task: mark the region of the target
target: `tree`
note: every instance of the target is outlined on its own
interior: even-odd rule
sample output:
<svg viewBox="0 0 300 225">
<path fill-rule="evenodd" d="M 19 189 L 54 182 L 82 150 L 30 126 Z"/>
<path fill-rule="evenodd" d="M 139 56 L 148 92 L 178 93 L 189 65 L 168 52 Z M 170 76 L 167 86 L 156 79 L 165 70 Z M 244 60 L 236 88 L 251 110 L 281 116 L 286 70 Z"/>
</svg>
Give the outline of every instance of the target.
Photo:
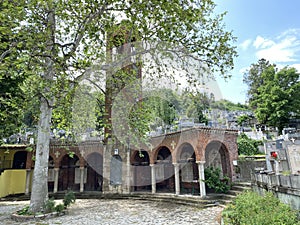
<svg viewBox="0 0 300 225">
<path fill-rule="evenodd" d="M 237 54 L 232 44 L 235 39 L 230 32 L 225 31 L 222 22 L 224 14 L 213 16 L 213 12 L 215 5 L 211 0 L 187 0 L 181 1 L 177 0 L 167 1 L 144 1 L 134 0 L 130 1 L 102 0 L 79 1 L 75 0 L 50 0 L 42 1 L 38 0 L 28 1 L 24 0 L 17 3 L 23 15 L 16 21 L 18 29 L 14 32 L 20 32 L 24 34 L 23 41 L 26 45 L 19 56 L 26 59 L 27 66 L 33 73 L 34 78 L 31 85 L 35 91 L 34 95 L 39 96 L 40 110 L 36 148 L 36 157 L 29 211 L 34 212 L 42 211 L 48 198 L 47 183 L 48 161 L 51 123 L 52 119 L 52 112 L 59 100 L 68 98 L 69 94 L 76 88 L 79 81 L 87 72 L 95 61 L 104 61 L 107 35 L 115 32 L 116 24 L 120 22 L 120 18 L 126 18 L 128 31 L 138 31 L 140 40 L 147 41 L 165 42 L 182 47 L 175 53 L 171 47 L 170 51 L 186 60 L 187 51 L 207 68 L 213 71 L 219 71 L 225 77 L 227 71 L 233 67 L 233 58 Z M 14 17 L 14 2 L 5 0 L 3 1 L 8 7 L 7 16 Z M 189 81 L 194 83 L 195 77 L 189 76 Z M 171 57 L 170 53 L 164 56 Z M 6 27 L 11 28 L 10 24 Z"/>
<path fill-rule="evenodd" d="M 270 64 L 270 62 L 265 59 L 260 59 L 256 64 L 252 64 L 250 67 L 249 71 L 248 71 L 244 74 L 244 78 L 243 81 L 248 85 L 248 89 L 247 93 L 248 97 L 248 101 L 250 102 L 254 100 L 255 100 L 255 96 L 259 93 L 257 93 L 258 89 L 264 82 L 264 81 L 261 75 L 266 69 L 271 67 L 272 68 L 276 66 L 275 64 Z"/>
<path fill-rule="evenodd" d="M 156 127 L 152 127 L 155 128 L 161 126 L 164 128 L 173 124 L 173 123 L 179 116 L 181 109 L 180 97 L 179 96 L 176 92 L 170 89 L 164 88 L 161 89 L 156 91 L 155 95 L 149 94 L 149 97 L 145 100 L 144 101 L 146 105 L 148 105 L 149 109 L 152 113 L 152 117 L 151 122 Z"/>
<path fill-rule="evenodd" d="M 249 124 L 249 120 L 250 122 L 251 118 L 249 115 L 245 114 L 238 116 L 237 120 L 237 124 L 240 126 L 250 125 Z"/>
<path fill-rule="evenodd" d="M 4 1 L 0 1 L 0 12 L 1 10 L 0 19 L 0 30 L 1 34 L 0 39 L 0 138 L 0 146 L 3 138 L 8 137 L 19 130 L 22 123 L 22 113 L 24 102 L 24 97 L 25 93 L 23 87 L 23 83 L 26 78 L 25 72 L 26 68 L 25 59 L 16 57 L 21 53 L 23 47 L 22 40 L 22 32 L 15 32 L 18 28 L 18 23 L 16 22 L 22 15 L 22 11 L 17 3 L 8 4 Z M 11 15 L 15 15 L 12 18 Z"/>
<path fill-rule="evenodd" d="M 207 124 L 208 120 L 203 114 L 203 111 L 209 108 L 211 101 L 211 100 L 207 93 L 195 92 L 197 93 L 189 93 L 189 97 L 191 98 L 191 102 L 187 108 L 186 111 L 186 115 L 191 118 L 194 118 L 197 123 L 203 123 Z"/>
<path fill-rule="evenodd" d="M 299 74 L 295 68 L 290 67 L 286 67 L 278 71 L 275 65 L 270 65 L 266 63 L 269 66 L 265 66 L 260 73 L 256 75 L 260 78 L 254 78 L 261 80 L 259 86 L 253 85 L 248 88 L 251 89 L 256 87 L 256 91 L 252 90 L 252 96 L 249 103 L 254 110 L 256 117 L 260 123 L 279 128 L 279 130 L 282 130 L 292 116 L 299 117 L 299 106 L 300 108 L 299 99 L 300 87 Z M 253 65 L 252 67 L 256 68 L 257 65 Z"/>
<path fill-rule="evenodd" d="M 263 145 L 262 141 L 255 140 L 248 137 L 246 134 L 242 133 L 242 134 L 238 136 L 237 142 L 238 146 L 238 151 L 239 155 L 253 155 L 260 154 L 260 152 L 258 146 Z"/>
</svg>

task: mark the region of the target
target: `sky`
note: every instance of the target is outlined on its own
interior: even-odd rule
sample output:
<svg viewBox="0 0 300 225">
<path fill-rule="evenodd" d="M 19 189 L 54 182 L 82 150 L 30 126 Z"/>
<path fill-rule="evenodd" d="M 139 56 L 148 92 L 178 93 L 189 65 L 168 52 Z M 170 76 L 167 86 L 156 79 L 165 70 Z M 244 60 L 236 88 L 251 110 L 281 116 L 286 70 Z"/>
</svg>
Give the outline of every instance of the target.
<svg viewBox="0 0 300 225">
<path fill-rule="evenodd" d="M 235 67 L 230 73 L 233 77 L 225 82 L 222 78 L 217 78 L 217 83 L 221 91 L 223 98 L 235 102 L 245 103 L 247 100 L 246 95 L 247 89 L 247 85 L 243 83 L 243 74 L 253 63 L 257 63 L 259 59 L 264 58 L 277 65 L 279 69 L 285 66 L 292 66 L 296 68 L 300 71 L 300 1 L 298 0 L 214 0 L 217 5 L 215 10 L 218 13 L 227 11 L 224 20 L 226 30 L 232 31 L 237 40 L 235 44 L 237 47 L 238 56 L 234 61 Z"/>
</svg>

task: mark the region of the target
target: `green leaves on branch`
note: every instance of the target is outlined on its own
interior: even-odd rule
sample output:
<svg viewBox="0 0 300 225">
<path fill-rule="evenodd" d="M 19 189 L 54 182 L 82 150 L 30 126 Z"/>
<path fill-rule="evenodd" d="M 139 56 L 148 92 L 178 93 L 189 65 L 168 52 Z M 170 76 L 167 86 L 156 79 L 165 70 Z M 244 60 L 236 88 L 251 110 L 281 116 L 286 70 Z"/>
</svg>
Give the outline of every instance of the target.
<svg viewBox="0 0 300 225">
<path fill-rule="evenodd" d="M 239 135 L 237 141 L 238 147 L 238 151 L 239 155 L 252 155 L 261 154 L 259 150 L 258 146 L 263 145 L 262 141 L 254 140 L 248 137 L 246 134 L 243 133 Z"/>
<path fill-rule="evenodd" d="M 244 79 L 249 86 L 248 93 L 250 106 L 254 109 L 255 115 L 259 122 L 270 126 L 277 127 L 281 130 L 288 122 L 290 118 L 294 117 L 298 118 L 300 115 L 300 85 L 299 74 L 295 68 L 289 67 L 285 67 L 279 71 L 275 65 L 271 65 L 267 60 L 260 59 L 257 64 L 253 64 Z"/>
</svg>

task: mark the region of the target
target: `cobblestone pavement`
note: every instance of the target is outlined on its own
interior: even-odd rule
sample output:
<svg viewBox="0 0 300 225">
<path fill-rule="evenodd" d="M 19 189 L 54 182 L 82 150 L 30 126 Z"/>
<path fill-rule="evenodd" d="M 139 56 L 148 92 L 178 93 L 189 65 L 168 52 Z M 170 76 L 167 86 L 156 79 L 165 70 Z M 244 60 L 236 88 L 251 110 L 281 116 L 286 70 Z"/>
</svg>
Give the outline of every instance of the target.
<svg viewBox="0 0 300 225">
<path fill-rule="evenodd" d="M 165 224 L 188 225 L 192 224 L 215 225 L 221 224 L 217 221 L 223 208 L 219 206 L 202 209 L 192 206 L 181 205 L 173 203 L 159 202 L 140 200 L 100 200 L 98 199 L 90 200 L 77 199 L 75 204 L 71 205 L 68 209 L 68 214 L 60 217 L 51 218 L 40 221 L 30 221 L 19 223 L 10 219 L 10 215 L 30 203 L 28 201 L 6 202 L 0 202 L 0 224 L 9 225 L 15 224 L 28 225 L 55 225 L 59 224 L 68 225 L 123 225 L 135 224 L 152 225 Z"/>
</svg>

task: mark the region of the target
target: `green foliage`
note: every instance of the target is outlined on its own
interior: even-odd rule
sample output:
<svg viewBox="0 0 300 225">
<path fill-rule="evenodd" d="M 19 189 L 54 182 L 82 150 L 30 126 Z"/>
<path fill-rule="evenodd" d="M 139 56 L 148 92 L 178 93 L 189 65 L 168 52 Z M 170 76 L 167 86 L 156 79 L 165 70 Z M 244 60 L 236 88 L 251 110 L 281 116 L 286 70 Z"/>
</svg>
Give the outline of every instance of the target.
<svg viewBox="0 0 300 225">
<path fill-rule="evenodd" d="M 52 199 L 48 199 L 45 204 L 44 209 L 44 213 L 50 213 L 55 211 L 55 203 L 54 198 L 50 198 Z"/>
<path fill-rule="evenodd" d="M 59 213 L 63 212 L 65 210 L 65 206 L 63 204 L 59 204 L 55 206 L 54 210 Z"/>
<path fill-rule="evenodd" d="M 248 92 L 250 105 L 254 110 L 257 120 L 261 123 L 269 126 L 278 127 L 281 131 L 292 116 L 298 118 L 300 115 L 299 108 L 300 110 L 300 85 L 299 74 L 295 68 L 290 67 L 286 67 L 280 70 L 277 69 L 275 65 L 271 65 L 267 60 L 260 59 L 257 64 L 253 64 L 248 72 L 245 76 L 245 81 L 249 86 Z"/>
<path fill-rule="evenodd" d="M 18 131 L 22 123 L 22 112 L 24 109 L 25 104 L 24 104 L 26 93 L 24 92 L 23 85 L 24 80 L 28 77 L 26 62 L 27 58 L 23 57 L 18 57 L 24 48 L 24 44 L 22 44 L 23 38 L 23 33 L 17 31 L 19 26 L 19 19 L 23 17 L 24 13 L 24 9 L 22 7 L 22 1 L 11 4 L 8 0 L 0 1 L 0 34 L 1 32 L 0 41 L 0 146 L 3 138 L 8 137 Z"/>
<path fill-rule="evenodd" d="M 247 124 L 248 126 L 249 124 L 249 122 L 251 118 L 249 115 L 244 115 L 246 114 L 239 116 L 237 119 L 237 121 L 238 125 L 242 126 Z"/>
<path fill-rule="evenodd" d="M 224 176 L 221 180 L 221 172 L 220 168 L 207 167 L 209 168 L 205 168 L 204 172 L 205 176 L 205 180 L 204 181 L 209 188 L 213 189 L 217 192 L 222 193 L 226 193 L 230 190 L 231 186 L 230 183 L 230 179 L 228 176 Z"/>
<path fill-rule="evenodd" d="M 74 192 L 70 191 L 69 192 L 68 191 L 64 197 L 63 202 L 63 204 L 65 208 L 69 207 L 72 203 L 75 203 L 76 199 Z"/>
<path fill-rule="evenodd" d="M 30 211 L 28 210 L 30 209 L 29 205 L 27 206 L 26 206 L 17 212 L 18 215 L 31 215 Z"/>
<path fill-rule="evenodd" d="M 242 133 L 242 135 L 241 133 L 237 139 L 238 149 L 238 150 L 239 155 L 252 155 L 263 154 L 259 151 L 258 146 L 263 145 L 262 141 L 256 140 L 254 140 L 248 137 L 246 134 Z"/>
<path fill-rule="evenodd" d="M 203 123 L 207 124 L 208 120 L 203 114 L 203 110 L 204 110 L 208 109 L 212 101 L 213 101 L 211 97 L 206 93 L 197 92 L 195 93 L 188 93 L 189 103 L 186 108 L 186 115 L 190 118 L 194 118 L 196 123 Z"/>
<path fill-rule="evenodd" d="M 210 108 L 215 109 L 225 110 L 230 111 L 245 111 L 249 110 L 249 107 L 246 105 L 239 103 L 234 103 L 228 100 L 224 99 L 221 100 L 212 102 L 210 106 Z"/>
<path fill-rule="evenodd" d="M 236 47 L 232 45 L 235 40 L 231 32 L 226 31 L 223 22 L 224 14 L 218 15 L 214 13 L 215 4 L 210 0 L 166 1 L 162 4 L 158 1 L 122 1 L 116 0 L 108 1 L 55 1 L 51 0 L 45 1 L 15 1 L 5 0 L 0 2 L 1 34 L 0 47 L 1 51 L 0 80 L 4 78 L 3 72 L 8 71 L 7 77 L 9 90 L 11 90 L 0 105 L 7 105 L 0 112 L 1 122 L 0 139 L 9 132 L 13 132 L 19 125 L 17 117 L 23 113 L 19 107 L 23 101 L 22 96 L 30 101 L 34 95 L 34 102 L 28 113 L 29 117 L 27 122 L 32 125 L 40 118 L 38 142 L 36 152 L 42 152 L 47 155 L 50 147 L 46 144 L 38 144 L 48 142 L 50 138 L 50 125 L 66 128 L 75 121 L 70 116 L 72 109 L 74 97 L 74 90 L 83 77 L 88 78 L 97 77 L 98 80 L 106 80 L 100 74 L 108 71 L 100 71 L 94 76 L 89 73 L 93 62 L 106 62 L 110 64 L 109 59 L 105 58 L 109 34 L 114 34 L 123 27 L 122 32 L 139 35 L 137 40 L 156 43 L 161 42 L 170 43 L 170 49 L 174 51 L 174 46 L 181 46 L 176 49 L 179 60 L 183 64 L 190 62 L 187 51 L 196 59 L 202 70 L 208 68 L 212 72 L 218 72 L 225 77 L 227 72 L 233 68 L 233 58 L 237 56 Z M 33 211 L 39 210 L 42 206 L 47 195 L 47 190 L 34 190 L 42 185 L 33 185 L 32 196 L 40 200 L 31 205 Z M 23 78 L 24 72 L 24 78 L 31 77 L 23 82 L 30 85 L 24 85 L 27 95 L 16 96 L 16 100 L 10 97 L 15 93 L 20 93 L 14 82 Z M 189 74 L 186 81 L 191 84 L 197 83 L 199 77 L 197 73 Z M 33 183 L 38 182 L 44 183 L 48 176 L 40 177 L 34 172 Z M 145 127 L 145 123 L 141 123 L 132 116 L 129 122 L 138 124 L 140 132 Z M 169 59 L 174 56 L 168 50 L 158 56 L 164 59 Z M 120 22 L 120 17 L 126 18 L 126 23 L 121 23 L 122 27 L 115 25 Z M 115 78 L 111 84 L 117 86 L 122 79 Z M 121 131 L 126 133 L 130 128 L 127 122 Z M 116 40 L 115 46 L 125 42 L 122 38 Z M 94 119 L 96 115 L 94 107 L 89 115 Z M 36 167 L 48 163 L 43 161 L 35 163 Z M 162 77 L 169 73 L 163 72 L 157 76 Z M 89 122 L 77 124 L 90 126 Z M 6 112 L 15 113 L 11 118 Z M 135 126 L 131 125 L 131 129 L 135 130 Z M 119 63 L 114 62 L 112 67 Z M 134 114 L 139 111 L 134 109 Z M 131 37 L 126 41 L 132 41 Z M 77 112 L 81 112 L 79 106 Z M 170 68 L 169 64 L 164 67 Z M 154 48 L 160 50 L 159 46 Z M 166 120 L 171 121 L 172 117 Z M 122 90 L 118 87 L 117 91 Z M 155 66 L 159 66 L 158 62 Z M 40 113 L 40 117 L 36 115 Z"/>
<path fill-rule="evenodd" d="M 297 219 L 297 214 L 287 205 L 280 202 L 272 193 L 268 192 L 263 197 L 254 192 L 244 192 L 237 196 L 233 202 L 234 203 L 229 204 L 222 214 L 224 220 L 224 224 L 237 225 L 275 225 L 296 225 L 300 223 Z"/>
<path fill-rule="evenodd" d="M 31 215 L 43 213 L 47 214 L 48 213 L 56 212 L 60 213 L 64 211 L 66 209 L 72 204 L 75 203 L 76 199 L 74 192 L 70 191 L 66 193 L 63 200 L 63 204 L 58 204 L 56 205 L 54 198 L 51 198 L 49 199 L 44 203 L 43 212 L 34 212 L 30 211 L 30 207 L 29 205 L 23 208 L 17 212 L 20 215 Z"/>
<path fill-rule="evenodd" d="M 163 127 L 168 126 L 174 124 L 175 119 L 179 117 L 179 113 L 181 110 L 180 96 L 174 91 L 170 89 L 164 88 L 163 88 L 156 91 L 155 94 L 149 93 L 149 97 L 142 100 L 144 101 L 146 106 L 151 113 L 150 123 L 152 128 L 155 128 L 159 126 Z"/>
</svg>

